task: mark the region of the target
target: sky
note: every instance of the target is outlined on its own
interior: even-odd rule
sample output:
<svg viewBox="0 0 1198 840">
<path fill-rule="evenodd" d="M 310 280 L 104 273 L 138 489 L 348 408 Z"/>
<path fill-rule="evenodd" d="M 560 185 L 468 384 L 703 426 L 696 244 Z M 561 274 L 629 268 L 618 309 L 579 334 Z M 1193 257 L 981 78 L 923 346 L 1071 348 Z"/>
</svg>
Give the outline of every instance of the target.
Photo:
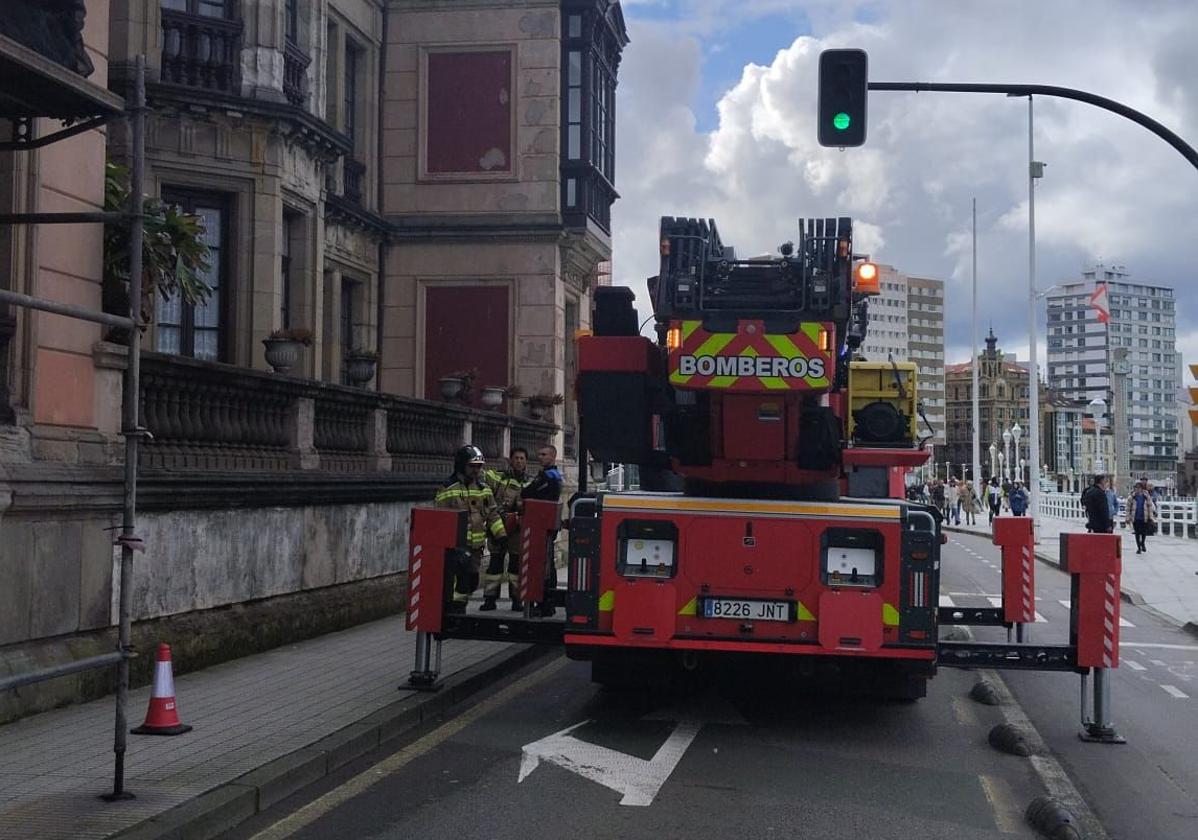
<svg viewBox="0 0 1198 840">
<path fill-rule="evenodd" d="M 982 335 L 991 324 L 1004 350 L 1028 356 L 1028 100 L 999 95 L 871 92 L 867 142 L 860 149 L 825 149 L 816 142 L 817 57 L 827 47 L 860 47 L 868 51 L 870 80 L 1033 83 L 1081 88 L 1143 111 L 1198 147 L 1198 75 L 1191 58 L 1198 35 L 1198 10 L 1192 0 L 785 0 L 621 0 L 631 40 L 620 65 L 617 98 L 617 202 L 613 210 L 613 282 L 634 288 L 642 319 L 650 315 L 644 280 L 657 272 L 657 225 L 661 215 L 712 217 L 740 255 L 767 253 L 796 236 L 799 217 L 853 216 L 856 250 L 910 274 L 946 281 L 946 363 L 968 360 L 971 337 L 971 199 L 977 199 L 979 314 Z M 1084 264 L 1096 260 L 1127 266 L 1135 280 L 1174 287 L 1179 300 L 1177 335 L 1186 363 L 1198 362 L 1198 171 L 1156 135 L 1119 116 L 1083 103 L 1037 96 L 1035 103 L 1035 158 L 1047 164 L 1035 196 L 1038 289 L 1077 278 Z M 1040 302 L 1037 334 L 1043 364 L 1044 301 Z"/>
</svg>

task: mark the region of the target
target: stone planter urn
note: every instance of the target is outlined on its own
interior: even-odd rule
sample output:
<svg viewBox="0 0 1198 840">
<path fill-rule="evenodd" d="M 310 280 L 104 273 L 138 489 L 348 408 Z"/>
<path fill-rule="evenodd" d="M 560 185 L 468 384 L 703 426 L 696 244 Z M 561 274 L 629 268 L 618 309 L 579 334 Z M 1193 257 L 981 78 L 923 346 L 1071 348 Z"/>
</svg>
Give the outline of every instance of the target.
<svg viewBox="0 0 1198 840">
<path fill-rule="evenodd" d="M 346 377 L 353 386 L 363 386 L 373 379 L 377 364 L 377 356 L 372 353 L 352 353 L 347 356 L 346 363 Z"/>
<path fill-rule="evenodd" d="M 265 360 L 277 374 L 289 374 L 299 363 L 303 343 L 296 340 L 281 338 L 267 338 L 263 340 Z"/>
<path fill-rule="evenodd" d="M 529 403 L 527 406 L 530 418 L 534 420 L 543 420 L 545 417 L 549 407 L 539 403 Z"/>
<path fill-rule="evenodd" d="M 506 395 L 506 389 L 502 387 L 493 386 L 482 388 L 480 396 L 480 402 L 484 408 L 492 409 L 496 409 L 501 406 Z"/>
<path fill-rule="evenodd" d="M 462 393 L 464 383 L 462 379 L 458 377 L 448 377 L 443 377 L 438 380 L 442 397 L 447 401 L 455 399 Z"/>
</svg>

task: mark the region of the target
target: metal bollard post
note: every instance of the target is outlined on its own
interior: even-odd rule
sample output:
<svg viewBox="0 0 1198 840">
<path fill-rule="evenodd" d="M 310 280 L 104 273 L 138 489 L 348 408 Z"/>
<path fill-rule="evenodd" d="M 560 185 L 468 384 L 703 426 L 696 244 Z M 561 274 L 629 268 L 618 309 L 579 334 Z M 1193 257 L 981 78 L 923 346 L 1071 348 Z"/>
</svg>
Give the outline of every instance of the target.
<svg viewBox="0 0 1198 840">
<path fill-rule="evenodd" d="M 1077 666 L 1093 670 L 1092 718 L 1087 717 L 1085 708 L 1086 676 L 1082 676 L 1082 728 L 1078 738 L 1087 742 L 1121 744 L 1127 742 L 1114 728 L 1111 718 L 1110 670 L 1119 664 L 1119 624 L 1121 557 L 1121 539 L 1115 534 L 1061 534 L 1061 569 L 1071 574 L 1071 599 L 1070 640 L 1076 651 Z"/>
</svg>

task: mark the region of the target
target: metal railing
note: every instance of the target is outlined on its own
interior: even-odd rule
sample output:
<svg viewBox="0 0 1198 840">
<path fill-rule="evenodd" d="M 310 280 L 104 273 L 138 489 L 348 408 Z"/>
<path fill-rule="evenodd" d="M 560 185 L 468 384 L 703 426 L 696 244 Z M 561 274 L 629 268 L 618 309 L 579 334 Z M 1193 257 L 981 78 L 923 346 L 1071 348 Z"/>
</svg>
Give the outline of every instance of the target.
<svg viewBox="0 0 1198 840">
<path fill-rule="evenodd" d="M 1158 532 L 1163 535 L 1187 538 L 1198 538 L 1198 498 L 1169 496 L 1156 499 Z M 1081 493 L 1042 493 L 1040 499 L 1040 510 L 1042 515 L 1061 519 L 1084 520 L 1086 516 L 1080 500 Z M 1126 512 L 1126 499 L 1120 498 L 1116 526 L 1122 526 Z"/>
</svg>

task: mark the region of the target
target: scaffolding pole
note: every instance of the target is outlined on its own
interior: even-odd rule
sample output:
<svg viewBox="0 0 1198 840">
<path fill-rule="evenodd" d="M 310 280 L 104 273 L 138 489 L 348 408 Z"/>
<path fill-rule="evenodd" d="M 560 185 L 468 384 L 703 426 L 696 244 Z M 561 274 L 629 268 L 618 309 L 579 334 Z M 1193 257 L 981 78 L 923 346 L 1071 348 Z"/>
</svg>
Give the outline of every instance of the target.
<svg viewBox="0 0 1198 840">
<path fill-rule="evenodd" d="M 0 680 L 0 691 L 85 671 L 117 666 L 118 683 L 115 706 L 113 790 L 100 798 L 111 801 L 134 798 L 124 787 L 124 765 L 128 730 L 127 710 L 129 679 L 129 659 L 135 655 L 131 638 L 133 551 L 142 545 L 135 532 L 138 455 L 139 441 L 146 431 L 139 425 L 140 309 L 142 277 L 145 105 L 145 56 L 136 57 L 132 103 L 124 111 L 130 125 L 131 149 L 131 187 L 127 212 L 34 213 L 0 214 L 0 224 L 73 224 L 118 223 L 131 225 L 129 263 L 129 312 L 124 316 L 101 312 L 70 304 L 42 299 L 0 289 L 0 303 L 128 329 L 128 362 L 123 384 L 121 429 L 125 439 L 125 452 L 122 524 L 116 542 L 122 547 L 118 584 L 119 617 L 117 648 L 114 652 L 34 670 Z M 88 130 L 106 122 L 111 115 L 96 118 L 35 143 L 0 144 L 0 151 L 33 150 Z"/>
<path fill-rule="evenodd" d="M 124 381 L 122 430 L 125 437 L 124 498 L 121 533 L 118 539 L 121 549 L 119 609 L 118 651 L 122 656 L 118 664 L 118 679 L 114 734 L 114 775 L 112 792 L 103 797 L 109 801 L 130 798 L 134 795 L 124 790 L 124 768 L 128 732 L 127 707 L 129 684 L 129 658 L 132 653 L 131 631 L 133 552 L 140 544 L 135 532 L 138 455 L 142 430 L 139 418 L 140 328 L 128 330 L 128 360 Z M 144 186 L 145 70 L 145 56 L 137 56 L 135 64 L 133 99 L 130 109 L 131 165 L 130 216 L 141 216 Z M 129 264 L 129 318 L 138 322 L 140 313 L 142 274 L 143 224 L 135 221 L 130 228 Z"/>
</svg>

